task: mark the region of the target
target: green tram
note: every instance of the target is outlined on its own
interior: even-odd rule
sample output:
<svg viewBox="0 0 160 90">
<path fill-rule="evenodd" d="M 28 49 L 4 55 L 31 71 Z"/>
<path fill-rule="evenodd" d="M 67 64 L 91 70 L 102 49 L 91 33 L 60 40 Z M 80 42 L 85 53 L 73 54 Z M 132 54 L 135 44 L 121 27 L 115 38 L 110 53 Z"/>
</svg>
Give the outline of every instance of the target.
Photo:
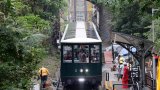
<svg viewBox="0 0 160 90">
<path fill-rule="evenodd" d="M 79 21 L 75 22 L 70 22 L 66 27 L 63 36 L 61 40 L 61 71 L 60 69 L 61 76 L 61 80 L 63 84 L 63 86 L 66 86 L 71 85 L 77 83 L 90 83 L 93 87 L 93 85 L 97 86 L 101 84 L 102 76 L 102 44 L 101 46 L 102 41 L 99 35 L 93 22 L 90 22 Z"/>
</svg>

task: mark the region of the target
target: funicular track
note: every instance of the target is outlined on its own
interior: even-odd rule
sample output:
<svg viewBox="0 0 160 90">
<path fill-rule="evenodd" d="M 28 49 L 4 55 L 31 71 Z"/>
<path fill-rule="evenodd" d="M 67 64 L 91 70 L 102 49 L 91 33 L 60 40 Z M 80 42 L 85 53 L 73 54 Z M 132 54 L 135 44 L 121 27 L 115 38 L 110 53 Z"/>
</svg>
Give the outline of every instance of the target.
<svg viewBox="0 0 160 90">
<path fill-rule="evenodd" d="M 68 39 L 75 38 L 77 37 L 77 34 L 78 30 L 75 31 L 75 29 L 77 29 L 77 25 L 82 26 L 81 28 L 79 28 L 78 29 L 80 29 L 82 30 L 83 32 L 79 32 L 80 33 L 82 34 L 80 35 L 78 35 L 78 37 L 82 37 L 84 35 L 83 39 L 85 37 L 90 41 L 84 40 L 85 42 L 90 42 L 90 47 L 92 43 L 93 45 L 94 43 L 92 42 L 96 42 L 98 47 L 100 48 L 99 43 L 101 43 L 101 40 L 99 40 L 99 36 L 97 39 L 98 34 L 96 30 L 94 30 L 96 27 L 92 21 L 91 20 L 93 19 L 90 19 L 92 15 L 92 9 L 90 9 L 91 11 L 88 10 L 88 9 L 90 5 L 88 1 L 84 0 L 70 0 L 69 14 L 71 15 L 69 19 L 69 24 L 68 24 L 66 29 L 64 33 L 65 36 L 66 34 L 66 37 L 62 38 L 61 42 L 62 42 L 61 45 L 63 46 L 62 44 L 66 42 L 63 42 Z M 94 86 L 87 82 L 87 83 L 80 84 L 78 83 L 74 83 L 70 85 L 66 85 L 66 83 L 64 84 L 65 80 L 64 82 L 63 78 L 59 78 L 57 83 L 56 90 L 98 90 L 98 86 L 97 88 L 94 87 L 96 86 Z M 86 30 L 85 33 L 83 33 L 85 31 L 83 31 L 83 24 L 85 28 L 84 29 Z M 85 73 L 86 71 L 86 67 L 84 72 Z M 70 72 L 71 70 L 73 68 L 70 68 Z M 76 71 L 74 72 L 80 72 L 78 71 L 80 70 Z M 63 64 L 63 60 L 62 63 L 60 64 Z M 76 64 L 79 66 L 81 65 Z M 80 75 L 83 76 L 83 74 Z M 91 6 L 92 7 L 93 9 L 93 6 Z M 88 64 L 83 64 L 86 65 Z M 89 43 L 85 43 L 87 44 Z M 89 72 L 91 72 L 90 70 Z M 64 72 L 63 74 L 65 74 Z M 95 77 L 97 77 L 96 75 Z M 78 80 L 77 78 L 76 80 Z M 63 84 L 62 82 L 63 80 Z M 90 62 L 91 64 L 91 61 Z M 98 77 L 99 79 L 99 76 Z"/>
</svg>

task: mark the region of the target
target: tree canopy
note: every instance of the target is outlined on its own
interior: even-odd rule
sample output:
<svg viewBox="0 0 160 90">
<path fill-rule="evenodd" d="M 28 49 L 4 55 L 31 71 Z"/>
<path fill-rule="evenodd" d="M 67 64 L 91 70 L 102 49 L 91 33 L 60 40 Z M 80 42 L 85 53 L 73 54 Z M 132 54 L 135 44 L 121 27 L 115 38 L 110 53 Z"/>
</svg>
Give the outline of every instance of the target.
<svg viewBox="0 0 160 90">
<path fill-rule="evenodd" d="M 97 0 L 96 3 L 96 4 L 101 6 L 102 5 L 108 8 L 105 9 L 112 11 L 111 12 L 113 17 L 111 23 L 113 28 L 111 29 L 114 31 L 128 34 L 137 36 L 142 38 L 146 38 L 147 39 L 152 40 L 153 36 L 152 28 L 152 24 L 154 21 L 155 37 L 155 44 L 157 48 L 160 47 L 159 42 L 160 38 L 159 37 L 159 23 L 158 25 L 160 15 L 160 2 L 159 0 L 124 0 Z M 152 9 L 159 9 L 159 10 L 157 10 L 153 13 L 152 14 Z M 157 51 L 160 49 L 156 49 Z"/>
<path fill-rule="evenodd" d="M 0 88 L 1 90 L 12 89 L 22 89 L 29 90 L 29 89 L 31 85 L 31 81 L 30 83 L 32 76 L 37 73 L 34 72 L 37 67 L 37 65 L 48 51 L 47 52 L 50 43 L 45 41 L 47 41 L 51 37 L 54 32 L 54 30 L 53 30 L 55 26 L 53 26 L 56 21 L 57 20 L 61 18 L 56 16 L 59 15 L 59 11 L 61 10 L 62 11 L 66 5 L 67 5 L 65 0 L 0 0 L 0 53 L 0 84 Z"/>
</svg>

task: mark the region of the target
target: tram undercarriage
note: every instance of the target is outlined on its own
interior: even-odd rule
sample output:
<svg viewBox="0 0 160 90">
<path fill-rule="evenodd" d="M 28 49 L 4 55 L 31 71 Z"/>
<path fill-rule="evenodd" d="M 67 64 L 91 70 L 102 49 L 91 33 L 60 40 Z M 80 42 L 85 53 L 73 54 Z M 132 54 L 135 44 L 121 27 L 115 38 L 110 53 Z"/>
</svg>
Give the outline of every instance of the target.
<svg viewBox="0 0 160 90">
<path fill-rule="evenodd" d="M 63 88 L 63 90 L 100 90 L 98 89 L 101 84 L 101 77 L 96 77 L 88 78 L 84 78 L 80 77 L 82 78 L 78 77 L 80 78 L 70 78 L 64 79 L 66 80 L 62 82 Z"/>
</svg>

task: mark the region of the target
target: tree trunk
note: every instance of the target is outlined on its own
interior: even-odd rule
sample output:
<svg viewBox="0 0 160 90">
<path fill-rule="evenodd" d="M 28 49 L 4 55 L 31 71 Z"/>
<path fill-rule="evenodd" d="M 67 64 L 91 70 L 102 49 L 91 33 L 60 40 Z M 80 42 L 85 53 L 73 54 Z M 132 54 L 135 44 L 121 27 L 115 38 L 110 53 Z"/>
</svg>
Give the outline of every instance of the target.
<svg viewBox="0 0 160 90">
<path fill-rule="evenodd" d="M 111 23 L 110 25 L 112 17 L 111 16 L 111 11 L 110 13 L 109 9 L 107 9 L 104 5 L 100 4 L 102 5 L 98 5 L 99 11 L 99 20 L 100 18 L 99 22 L 99 26 L 100 34 L 101 38 L 104 43 L 104 47 L 105 45 L 106 47 L 110 45 L 111 41 Z"/>
</svg>

